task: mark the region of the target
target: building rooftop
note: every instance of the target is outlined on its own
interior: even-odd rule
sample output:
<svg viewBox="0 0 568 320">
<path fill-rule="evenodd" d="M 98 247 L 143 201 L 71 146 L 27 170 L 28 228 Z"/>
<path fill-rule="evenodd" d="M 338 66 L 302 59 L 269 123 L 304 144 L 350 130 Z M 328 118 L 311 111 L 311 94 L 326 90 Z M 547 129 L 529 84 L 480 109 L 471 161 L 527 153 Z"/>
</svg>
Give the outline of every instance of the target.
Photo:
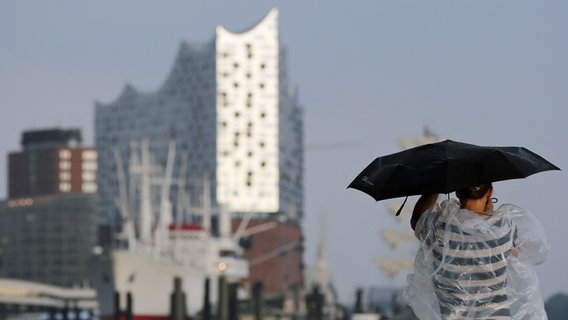
<svg viewBox="0 0 568 320">
<path fill-rule="evenodd" d="M 26 131 L 22 134 L 21 144 L 24 149 L 48 147 L 57 147 L 64 146 L 75 147 L 80 145 L 82 141 L 81 133 L 80 129 L 68 129 L 66 130 L 58 128 L 54 128 L 52 129 L 45 129 Z"/>
</svg>

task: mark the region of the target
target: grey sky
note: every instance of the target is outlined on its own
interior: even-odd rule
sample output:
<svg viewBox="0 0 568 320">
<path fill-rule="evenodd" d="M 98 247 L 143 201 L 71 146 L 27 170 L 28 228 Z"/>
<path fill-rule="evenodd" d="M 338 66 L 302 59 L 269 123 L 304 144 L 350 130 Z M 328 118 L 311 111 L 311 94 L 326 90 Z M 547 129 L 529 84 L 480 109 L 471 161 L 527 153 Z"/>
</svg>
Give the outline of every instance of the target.
<svg viewBox="0 0 568 320">
<path fill-rule="evenodd" d="M 408 223 L 399 224 L 387 214 L 385 202 L 376 203 L 368 196 L 346 187 L 360 170 L 376 156 L 398 151 L 397 138 L 421 135 L 425 125 L 441 136 L 480 145 L 522 145 L 542 155 L 565 171 L 540 173 L 527 179 L 495 183 L 496 195 L 501 201 L 519 204 L 540 217 L 553 244 L 548 261 L 537 268 L 545 297 L 560 291 L 568 292 L 568 259 L 565 202 L 567 187 L 568 153 L 566 149 L 568 88 L 568 1 L 533 1 L 521 0 L 481 1 L 235 1 L 223 3 L 219 1 L 90 1 L 8 1 L 0 2 L 0 177 L 0 198 L 6 195 L 6 153 L 18 150 L 22 130 L 55 126 L 82 128 L 85 145 L 93 145 L 94 101 L 109 102 L 116 99 L 127 82 L 144 91 L 156 91 L 169 72 L 181 41 L 206 41 L 212 38 L 217 24 L 237 33 L 255 24 L 273 7 L 279 8 L 281 41 L 287 47 L 290 79 L 299 88 L 301 102 L 305 106 L 306 174 L 306 264 L 313 264 L 320 212 L 328 213 L 328 243 L 330 266 L 342 302 L 352 303 L 355 286 L 403 285 L 406 272 L 390 280 L 373 264 L 376 258 L 412 255 L 411 247 L 392 251 L 382 242 L 380 231 L 393 228 L 406 229 Z M 310 147 L 320 144 L 338 145 L 325 149 Z"/>
</svg>

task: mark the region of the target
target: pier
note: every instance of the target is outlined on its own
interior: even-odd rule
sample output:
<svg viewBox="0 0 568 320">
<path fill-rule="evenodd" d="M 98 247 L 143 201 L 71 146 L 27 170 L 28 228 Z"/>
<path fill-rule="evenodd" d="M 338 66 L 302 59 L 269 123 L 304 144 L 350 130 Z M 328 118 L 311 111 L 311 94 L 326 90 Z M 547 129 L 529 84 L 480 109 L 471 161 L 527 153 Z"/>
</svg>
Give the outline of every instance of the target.
<svg viewBox="0 0 568 320">
<path fill-rule="evenodd" d="M 91 319 L 98 306 L 96 291 L 90 288 L 67 288 L 28 281 L 0 278 L 0 319 L 6 319 L 11 314 L 20 314 L 24 313 L 35 314 L 44 314 L 43 320 L 47 317 L 54 319 L 58 315 L 57 319 Z"/>
</svg>

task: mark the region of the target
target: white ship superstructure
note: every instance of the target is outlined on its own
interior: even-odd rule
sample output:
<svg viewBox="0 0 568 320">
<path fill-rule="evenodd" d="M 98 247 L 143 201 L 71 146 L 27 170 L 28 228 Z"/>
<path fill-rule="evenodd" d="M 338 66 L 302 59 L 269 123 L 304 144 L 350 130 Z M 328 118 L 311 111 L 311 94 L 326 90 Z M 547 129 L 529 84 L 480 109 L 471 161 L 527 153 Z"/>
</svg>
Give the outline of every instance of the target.
<svg viewBox="0 0 568 320">
<path fill-rule="evenodd" d="M 175 222 L 172 217 L 169 192 L 173 180 L 171 174 L 175 154 L 174 143 L 169 146 L 167 166 L 163 171 L 151 163 L 147 144 L 144 140 L 142 144 L 141 156 L 131 155 L 130 171 L 129 178 L 140 183 L 126 182 L 120 172 L 119 180 L 121 193 L 118 197 L 122 215 L 123 231 L 119 236 L 122 245 L 112 253 L 112 265 L 115 291 L 122 297 L 130 292 L 133 302 L 132 313 L 134 318 L 148 318 L 157 319 L 166 318 L 170 312 L 170 295 L 174 292 L 174 278 L 181 279 L 182 289 L 186 295 L 186 305 L 189 315 L 195 315 L 202 309 L 205 299 L 205 281 L 209 278 L 211 285 L 209 300 L 215 304 L 217 296 L 217 281 L 222 274 L 229 283 L 248 277 L 248 264 L 241 254 L 241 250 L 236 239 L 231 236 L 228 222 L 229 214 L 225 211 L 219 212 L 220 229 L 219 236 L 213 236 L 210 228 L 211 208 L 208 201 L 203 201 L 204 205 L 200 210 L 200 218 L 195 222 L 187 222 L 182 215 Z M 156 204 L 147 201 L 154 198 L 153 190 L 159 194 L 160 201 Z M 209 183 L 204 183 L 204 198 L 209 198 Z M 127 194 L 136 195 L 137 205 Z M 140 208 L 139 212 L 132 212 L 129 207 Z M 117 166 L 122 167 L 119 156 L 117 156 Z M 159 188 L 151 188 L 157 184 Z M 142 159 L 139 164 L 136 159 Z"/>
</svg>

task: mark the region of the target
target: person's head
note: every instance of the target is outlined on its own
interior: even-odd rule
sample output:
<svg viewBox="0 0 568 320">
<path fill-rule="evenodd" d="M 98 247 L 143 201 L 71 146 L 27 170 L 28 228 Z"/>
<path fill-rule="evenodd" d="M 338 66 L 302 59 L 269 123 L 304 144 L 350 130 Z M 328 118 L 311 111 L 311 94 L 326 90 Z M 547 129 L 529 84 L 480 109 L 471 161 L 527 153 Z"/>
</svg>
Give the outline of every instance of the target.
<svg viewBox="0 0 568 320">
<path fill-rule="evenodd" d="M 492 194 L 493 188 L 491 183 L 482 183 L 482 184 L 461 189 L 461 190 L 456 191 L 456 195 L 460 201 L 462 208 L 468 200 L 478 200 L 484 198 L 488 198 L 485 200 L 490 200 Z"/>
<path fill-rule="evenodd" d="M 461 190 L 456 191 L 456 195 L 460 198 L 475 199 L 479 199 L 486 195 L 488 191 L 492 190 L 493 188 L 491 183 L 484 183 L 477 186 L 473 186 L 461 189 Z"/>
</svg>

